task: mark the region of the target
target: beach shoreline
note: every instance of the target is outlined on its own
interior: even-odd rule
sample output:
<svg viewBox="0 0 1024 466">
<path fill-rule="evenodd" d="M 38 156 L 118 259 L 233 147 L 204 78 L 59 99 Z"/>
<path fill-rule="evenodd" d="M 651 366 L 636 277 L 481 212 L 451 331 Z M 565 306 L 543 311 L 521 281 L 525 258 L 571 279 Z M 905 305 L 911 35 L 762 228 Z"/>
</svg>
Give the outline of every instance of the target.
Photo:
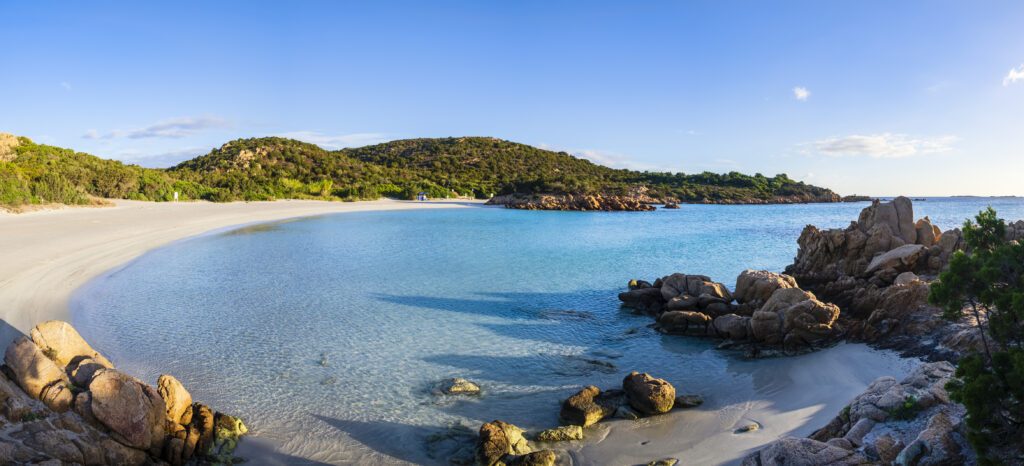
<svg viewBox="0 0 1024 466">
<path fill-rule="evenodd" d="M 483 201 L 464 200 L 406 201 L 384 199 L 375 201 L 335 202 L 308 200 L 284 200 L 264 202 L 213 203 L 209 202 L 155 202 L 112 200 L 113 207 L 70 207 L 0 215 L 0 300 L 4 305 L 0 310 L 0 341 L 5 347 L 16 337 L 27 333 L 37 323 L 49 320 L 70 321 L 70 299 L 74 291 L 95 277 L 121 266 L 151 250 L 179 240 L 221 229 L 296 218 L 338 213 L 443 208 L 461 208 L 483 206 Z"/>
</svg>

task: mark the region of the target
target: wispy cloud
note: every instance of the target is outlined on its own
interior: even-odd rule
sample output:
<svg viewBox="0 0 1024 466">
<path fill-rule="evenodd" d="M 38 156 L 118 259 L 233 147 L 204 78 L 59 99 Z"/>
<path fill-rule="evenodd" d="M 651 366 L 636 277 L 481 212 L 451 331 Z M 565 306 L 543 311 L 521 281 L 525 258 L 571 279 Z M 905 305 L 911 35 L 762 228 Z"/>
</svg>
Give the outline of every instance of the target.
<svg viewBox="0 0 1024 466">
<path fill-rule="evenodd" d="M 71 85 L 67 82 L 61 82 L 60 85 L 62 87 L 66 90 L 69 91 L 72 89 Z"/>
<path fill-rule="evenodd" d="M 838 137 L 807 143 L 801 145 L 810 147 L 817 153 L 830 156 L 848 156 L 865 155 L 876 158 L 893 158 L 948 151 L 952 149 L 952 144 L 959 139 L 954 136 L 944 136 L 930 139 L 924 138 L 914 139 L 905 134 L 884 133 L 873 135 L 854 135 L 842 137 Z"/>
<path fill-rule="evenodd" d="M 131 130 L 126 133 L 128 138 L 138 139 L 143 138 L 171 138 L 175 139 L 187 137 L 203 130 L 217 128 L 223 128 L 232 126 L 232 123 L 219 116 L 206 115 L 197 117 L 189 117 L 166 119 L 144 128 L 135 130 Z"/>
<path fill-rule="evenodd" d="M 202 116 L 165 119 L 147 127 L 130 130 L 115 129 L 103 134 L 93 128 L 88 130 L 81 136 L 86 139 L 110 139 L 124 137 L 134 139 L 157 138 L 181 139 L 209 129 L 234 127 L 234 123 L 219 116 L 211 115 Z"/>
<path fill-rule="evenodd" d="M 276 136 L 294 139 L 318 145 L 327 149 L 335 149 L 359 147 L 386 142 L 387 138 L 385 134 L 379 133 L 357 133 L 341 135 L 327 135 L 319 132 L 311 131 L 296 131 L 276 134 Z"/>
<path fill-rule="evenodd" d="M 792 91 L 796 99 L 802 101 L 806 101 L 811 94 L 809 90 L 803 87 L 794 87 Z"/>
<path fill-rule="evenodd" d="M 570 149 L 541 142 L 535 146 L 539 148 L 552 151 L 566 152 L 576 157 L 586 159 L 598 164 L 614 168 L 626 168 L 636 170 L 659 171 L 675 171 L 663 167 L 639 162 L 628 155 L 613 152 L 590 149 Z"/>
<path fill-rule="evenodd" d="M 1003 86 L 1007 86 L 1021 80 L 1024 80 L 1024 64 L 1022 64 L 1016 68 L 1012 68 L 1009 72 L 1004 78 L 1002 82 Z"/>
</svg>

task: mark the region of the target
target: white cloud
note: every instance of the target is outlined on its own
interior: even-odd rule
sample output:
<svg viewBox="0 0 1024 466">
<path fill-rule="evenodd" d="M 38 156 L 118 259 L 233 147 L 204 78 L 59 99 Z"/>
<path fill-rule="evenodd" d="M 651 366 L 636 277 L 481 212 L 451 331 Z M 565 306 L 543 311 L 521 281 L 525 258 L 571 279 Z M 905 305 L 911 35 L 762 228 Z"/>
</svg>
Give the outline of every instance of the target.
<svg viewBox="0 0 1024 466">
<path fill-rule="evenodd" d="M 904 134 L 883 133 L 874 135 L 855 135 L 833 138 L 802 144 L 811 147 L 817 152 L 829 156 L 844 156 L 865 155 L 876 158 L 888 158 L 905 157 L 923 154 L 941 152 L 951 150 L 951 144 L 959 139 L 953 136 L 946 136 L 929 139 L 912 139 Z"/>
<path fill-rule="evenodd" d="M 96 129 L 88 129 L 82 136 L 82 138 L 89 139 L 98 139 L 101 137 Z"/>
<path fill-rule="evenodd" d="M 1004 78 L 1002 82 L 1003 86 L 1007 86 L 1020 80 L 1024 80 L 1024 63 L 1016 68 L 1012 68 L 1009 72 Z"/>
<path fill-rule="evenodd" d="M 806 101 L 810 95 L 810 91 L 803 87 L 794 87 L 792 91 L 796 99 L 802 101 Z"/>
<path fill-rule="evenodd" d="M 296 131 L 275 134 L 276 136 L 294 139 L 314 144 L 327 149 L 331 149 L 352 148 L 381 143 L 387 141 L 386 135 L 379 133 L 358 133 L 342 135 L 326 135 L 322 133 L 313 131 Z"/>
<path fill-rule="evenodd" d="M 62 87 L 66 90 L 69 91 L 71 90 L 71 86 L 69 83 L 65 82 L 61 82 L 60 85 Z"/>
</svg>

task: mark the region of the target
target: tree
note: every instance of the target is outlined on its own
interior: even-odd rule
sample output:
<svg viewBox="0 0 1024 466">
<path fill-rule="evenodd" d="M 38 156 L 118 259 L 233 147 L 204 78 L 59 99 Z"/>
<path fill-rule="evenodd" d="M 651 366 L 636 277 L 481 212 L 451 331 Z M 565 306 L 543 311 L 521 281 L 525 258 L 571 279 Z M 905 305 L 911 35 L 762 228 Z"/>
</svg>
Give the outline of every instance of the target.
<svg viewBox="0 0 1024 466">
<path fill-rule="evenodd" d="M 991 207 L 975 216 L 977 223 L 967 220 L 962 229 L 969 253 L 960 250 L 951 257 L 948 270 L 940 274 L 940 280 L 932 284 L 929 301 L 943 307 L 943 317 L 950 320 L 960 320 L 966 312 L 976 321 L 983 345 L 982 353 L 964 356 L 959 362 L 954 379 L 946 387 L 952 399 L 963 404 L 967 410 L 967 436 L 983 464 L 998 463 L 991 450 L 1021 447 L 1024 418 L 1024 299 L 1024 244 L 1018 241 L 1010 242 L 1005 239 L 1005 223 Z"/>
</svg>

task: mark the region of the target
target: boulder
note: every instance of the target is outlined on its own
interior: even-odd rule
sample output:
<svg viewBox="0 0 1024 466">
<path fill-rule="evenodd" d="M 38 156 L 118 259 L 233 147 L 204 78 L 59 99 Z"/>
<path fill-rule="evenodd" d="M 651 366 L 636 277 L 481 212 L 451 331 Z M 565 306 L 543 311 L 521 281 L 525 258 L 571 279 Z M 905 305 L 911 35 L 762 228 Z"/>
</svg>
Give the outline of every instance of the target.
<svg viewBox="0 0 1024 466">
<path fill-rule="evenodd" d="M 744 317 L 734 314 L 725 314 L 714 319 L 713 324 L 714 328 L 719 334 L 727 337 L 730 339 L 739 341 L 747 338 L 751 319 L 750 317 Z"/>
<path fill-rule="evenodd" d="M 768 300 L 776 290 L 784 288 L 797 288 L 797 281 L 789 275 L 779 274 L 767 271 L 744 270 L 737 278 L 735 292 L 733 295 L 738 303 L 742 304 L 749 303 L 754 303 L 759 306 Z"/>
<path fill-rule="evenodd" d="M 741 466 L 783 465 L 804 465 L 808 466 L 815 465 L 850 466 L 871 463 L 863 455 L 858 452 L 845 449 L 807 438 L 790 438 L 778 439 L 763 448 L 750 454 L 743 459 Z"/>
<path fill-rule="evenodd" d="M 661 289 L 657 287 L 641 288 L 625 292 L 619 294 L 618 298 L 623 302 L 623 306 L 634 309 L 641 312 L 656 314 L 662 311 L 665 305 L 665 301 L 662 297 Z"/>
<path fill-rule="evenodd" d="M 732 295 L 724 285 L 711 281 L 710 277 L 702 275 L 690 275 L 679 273 L 662 278 L 662 284 L 660 289 L 662 294 L 663 300 L 667 302 L 673 298 L 683 294 L 695 297 L 705 294 L 722 299 L 726 302 L 731 302 L 733 299 Z"/>
<path fill-rule="evenodd" d="M 160 396 L 163 400 L 166 406 L 165 414 L 168 421 L 179 424 L 183 422 L 182 419 L 185 412 L 192 404 L 192 399 L 190 394 L 177 379 L 172 376 L 164 374 L 159 377 L 157 391 Z"/>
<path fill-rule="evenodd" d="M 500 461 L 507 455 L 524 455 L 531 452 L 528 442 L 522 435 L 523 431 L 516 426 L 497 420 L 483 424 L 480 429 L 476 447 L 476 456 L 477 464 L 488 466 L 494 465 Z"/>
<path fill-rule="evenodd" d="M 936 244 L 936 243 L 941 236 L 941 231 L 939 231 L 938 227 L 931 224 L 929 217 L 926 216 L 916 222 L 915 227 L 917 239 L 915 244 L 920 244 L 926 247 L 930 247 Z"/>
<path fill-rule="evenodd" d="M 623 379 L 623 388 L 630 406 L 640 412 L 648 415 L 665 413 L 671 410 L 675 401 L 675 390 L 673 386 L 663 379 L 656 379 L 645 373 L 632 372 Z"/>
<path fill-rule="evenodd" d="M 907 271 L 900 274 L 896 277 L 893 284 L 896 285 L 902 285 L 914 282 L 920 280 L 919 276 L 912 272 Z"/>
<path fill-rule="evenodd" d="M 667 330 L 685 332 L 692 325 L 704 329 L 712 322 L 712 318 L 702 312 L 686 311 L 669 311 L 661 314 L 657 319 L 658 323 Z"/>
<path fill-rule="evenodd" d="M 869 275 L 872 271 L 892 268 L 898 271 L 903 270 L 911 270 L 925 251 L 925 246 L 918 244 L 906 244 L 888 251 L 872 259 L 865 271 Z"/>
<path fill-rule="evenodd" d="M 41 349 L 25 337 L 19 337 L 10 344 L 5 353 L 4 361 L 14 374 L 17 382 L 24 392 L 34 399 L 41 400 L 55 411 L 60 412 L 66 411 L 70 405 L 71 394 L 67 387 L 69 381 L 64 371 L 50 359 L 44 355 Z"/>
<path fill-rule="evenodd" d="M 128 446 L 144 450 L 154 450 L 158 453 L 162 445 L 165 431 L 164 424 L 166 413 L 166 405 L 156 390 L 132 377 L 114 370 L 107 370 L 97 375 L 89 386 L 92 398 L 90 405 L 93 415 L 103 424 L 110 429 L 114 438 Z"/>
<path fill-rule="evenodd" d="M 665 305 L 665 310 L 670 311 L 692 311 L 699 308 L 699 300 L 698 298 L 686 295 L 681 295 L 671 298 Z"/>
<path fill-rule="evenodd" d="M 782 324 L 778 314 L 774 312 L 757 310 L 753 315 L 750 322 L 750 332 L 754 340 L 768 344 L 779 344 L 783 341 Z"/>
<path fill-rule="evenodd" d="M 107 368 L 113 368 L 112 364 L 89 345 L 69 323 L 53 320 L 40 323 L 30 330 L 30 335 L 35 344 L 44 349 L 51 348 L 55 353 L 55 362 L 61 366 L 66 366 L 80 359 L 90 358 Z"/>
<path fill-rule="evenodd" d="M 214 441 L 214 412 L 208 407 L 199 403 L 194 403 L 192 409 L 193 414 L 191 426 L 196 429 L 198 437 L 196 441 L 194 450 L 196 455 L 204 455 L 210 452 Z M 191 430 L 188 436 L 191 437 Z"/>
<path fill-rule="evenodd" d="M 599 388 L 592 386 L 588 386 L 564 401 L 560 413 L 560 419 L 570 424 L 587 427 L 614 413 L 618 407 L 616 404 L 607 402 L 607 397 L 603 397 Z"/>
<path fill-rule="evenodd" d="M 66 368 L 72 383 L 77 386 L 83 388 L 87 388 L 91 382 L 92 378 L 102 370 L 106 370 L 109 368 L 101 362 L 91 358 L 87 358 L 81 360 L 74 364 L 70 365 Z"/>
</svg>

